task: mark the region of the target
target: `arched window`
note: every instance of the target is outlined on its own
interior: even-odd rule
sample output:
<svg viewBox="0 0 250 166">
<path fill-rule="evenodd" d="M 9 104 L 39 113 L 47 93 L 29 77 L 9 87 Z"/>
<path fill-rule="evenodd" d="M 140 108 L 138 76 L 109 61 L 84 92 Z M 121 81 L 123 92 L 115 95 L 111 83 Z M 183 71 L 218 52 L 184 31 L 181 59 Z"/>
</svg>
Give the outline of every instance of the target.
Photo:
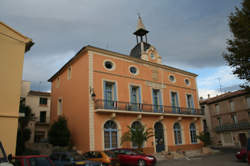
<svg viewBox="0 0 250 166">
<path fill-rule="evenodd" d="M 105 149 L 110 149 L 117 148 L 118 146 L 118 141 L 117 136 L 118 136 L 117 132 L 118 132 L 116 123 L 114 121 L 111 120 L 107 121 L 104 125 L 104 145 Z"/>
<path fill-rule="evenodd" d="M 134 131 L 136 128 L 141 128 L 142 126 L 142 124 L 138 121 L 136 121 L 132 123 L 131 127 Z M 135 144 L 132 140 L 132 146 L 133 148 L 137 148 L 136 142 Z"/>
<path fill-rule="evenodd" d="M 196 131 L 196 127 L 194 123 L 191 123 L 190 126 L 190 132 L 191 142 L 192 144 L 197 143 Z"/>
<path fill-rule="evenodd" d="M 173 129 L 174 127 L 174 134 L 175 140 L 175 144 L 182 144 L 182 138 L 181 127 L 179 123 L 175 123 Z"/>
</svg>

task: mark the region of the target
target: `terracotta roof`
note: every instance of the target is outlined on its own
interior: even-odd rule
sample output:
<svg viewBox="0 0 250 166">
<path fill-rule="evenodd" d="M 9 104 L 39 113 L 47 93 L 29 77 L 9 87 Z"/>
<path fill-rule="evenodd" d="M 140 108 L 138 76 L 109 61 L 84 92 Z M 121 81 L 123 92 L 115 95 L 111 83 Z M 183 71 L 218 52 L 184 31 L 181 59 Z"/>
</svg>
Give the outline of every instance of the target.
<svg viewBox="0 0 250 166">
<path fill-rule="evenodd" d="M 250 92 L 245 90 L 237 90 L 239 91 L 229 92 L 225 93 L 221 95 L 207 99 L 203 100 L 200 101 L 200 104 L 209 104 L 218 102 L 229 99 L 234 97 L 239 96 L 246 94 L 250 94 Z"/>
<path fill-rule="evenodd" d="M 52 95 L 48 92 L 34 91 L 29 91 L 29 95 L 40 96 L 50 96 Z"/>
<path fill-rule="evenodd" d="M 58 71 L 50 78 L 49 79 L 48 81 L 51 82 L 60 74 L 64 71 L 65 68 L 71 64 L 75 60 L 80 56 L 82 55 L 81 52 L 85 52 L 90 51 L 98 52 L 122 58 L 131 60 L 136 62 L 148 64 L 169 70 L 173 71 L 178 72 L 189 75 L 196 77 L 198 75 L 184 70 L 180 69 L 165 65 L 154 63 L 130 56 L 116 52 L 100 48 L 89 45 L 86 46 L 85 46 L 78 51 L 75 56 L 74 56 Z"/>
</svg>

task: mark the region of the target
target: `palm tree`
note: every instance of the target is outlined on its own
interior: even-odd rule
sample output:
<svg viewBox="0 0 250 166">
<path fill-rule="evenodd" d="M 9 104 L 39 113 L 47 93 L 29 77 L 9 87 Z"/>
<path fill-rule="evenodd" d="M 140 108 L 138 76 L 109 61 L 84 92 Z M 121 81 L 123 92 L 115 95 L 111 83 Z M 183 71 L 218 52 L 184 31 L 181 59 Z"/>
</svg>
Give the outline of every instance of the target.
<svg viewBox="0 0 250 166">
<path fill-rule="evenodd" d="M 138 149 L 142 151 L 142 147 L 145 141 L 146 142 L 150 137 L 154 136 L 153 133 L 153 129 L 151 128 L 146 129 L 145 126 L 141 125 L 139 125 L 134 128 L 127 126 L 129 130 L 122 135 L 121 140 L 121 145 L 125 142 L 132 142 Z"/>
</svg>

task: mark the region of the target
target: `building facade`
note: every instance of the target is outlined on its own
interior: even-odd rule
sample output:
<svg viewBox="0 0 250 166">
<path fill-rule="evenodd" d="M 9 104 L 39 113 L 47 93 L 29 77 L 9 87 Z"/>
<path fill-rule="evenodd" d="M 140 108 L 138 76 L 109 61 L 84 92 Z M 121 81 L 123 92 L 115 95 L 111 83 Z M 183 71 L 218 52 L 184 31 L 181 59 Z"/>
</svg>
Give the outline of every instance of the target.
<svg viewBox="0 0 250 166">
<path fill-rule="evenodd" d="M 61 115 L 65 116 L 68 121 L 68 125 L 72 134 L 72 140 L 74 145 L 83 152 L 91 150 L 103 150 L 121 147 L 134 147 L 134 145 L 129 143 L 121 145 L 121 137 L 124 132 L 128 131 L 128 126 L 135 127 L 138 125 L 144 125 L 148 128 L 154 128 L 155 136 L 149 139 L 144 145 L 144 151 L 152 153 L 161 151 L 190 150 L 201 148 L 202 144 L 196 139 L 195 135 L 202 131 L 202 125 L 201 120 L 203 116 L 199 109 L 197 86 L 196 85 L 196 74 L 161 64 L 161 58 L 154 46 L 147 42 L 147 31 L 139 18 L 136 32 L 137 42 L 136 46 L 132 49 L 129 56 L 91 46 L 84 47 L 52 77 L 49 80 L 52 84 L 51 122 L 55 121 Z"/>
<path fill-rule="evenodd" d="M 18 124 L 19 110 L 20 93 L 22 76 L 24 56 L 24 53 L 30 49 L 33 44 L 32 40 L 13 29 L 2 22 L 0 22 L 0 73 L 2 77 L 0 79 L 1 83 L 0 92 L 1 92 L 0 97 L 0 139 L 8 155 L 10 153 L 15 154 L 16 146 L 16 140 Z"/>
<path fill-rule="evenodd" d="M 23 104 L 30 107 L 34 116 L 34 120 L 30 121 L 28 125 L 28 126 L 31 130 L 31 136 L 29 141 L 27 142 L 32 143 L 38 143 L 41 141 L 46 141 L 48 136 L 48 132 L 50 121 L 50 108 L 51 98 L 50 93 L 46 92 L 36 91 L 30 90 L 30 82 L 28 81 L 22 81 L 21 99 Z"/>
<path fill-rule="evenodd" d="M 233 92 L 229 92 L 215 97 L 200 101 L 201 107 L 204 109 L 206 117 L 207 126 L 211 136 L 213 144 L 217 145 L 228 146 L 242 147 L 246 146 L 247 140 L 247 135 L 250 128 L 250 93 L 243 90 Z"/>
</svg>

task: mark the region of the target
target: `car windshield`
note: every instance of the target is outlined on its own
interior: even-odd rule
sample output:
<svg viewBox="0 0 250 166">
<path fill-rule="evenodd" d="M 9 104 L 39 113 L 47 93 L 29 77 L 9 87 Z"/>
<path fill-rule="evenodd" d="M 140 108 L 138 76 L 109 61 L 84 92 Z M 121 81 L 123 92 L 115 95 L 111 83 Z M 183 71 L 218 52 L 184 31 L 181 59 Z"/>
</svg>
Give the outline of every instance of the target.
<svg viewBox="0 0 250 166">
<path fill-rule="evenodd" d="M 75 161 L 85 160 L 85 158 L 81 155 L 77 153 L 75 153 L 74 152 L 73 157 Z"/>
<path fill-rule="evenodd" d="M 137 154 L 142 155 L 144 155 L 144 153 L 138 150 L 137 150 L 133 149 L 135 150 L 131 150 Z"/>
<path fill-rule="evenodd" d="M 106 153 L 109 157 L 113 158 L 116 157 L 115 153 L 111 151 L 105 151 L 105 155 Z"/>
<path fill-rule="evenodd" d="M 52 165 L 47 157 L 38 157 L 36 158 L 30 158 L 29 161 L 31 166 L 52 166 Z"/>
</svg>

